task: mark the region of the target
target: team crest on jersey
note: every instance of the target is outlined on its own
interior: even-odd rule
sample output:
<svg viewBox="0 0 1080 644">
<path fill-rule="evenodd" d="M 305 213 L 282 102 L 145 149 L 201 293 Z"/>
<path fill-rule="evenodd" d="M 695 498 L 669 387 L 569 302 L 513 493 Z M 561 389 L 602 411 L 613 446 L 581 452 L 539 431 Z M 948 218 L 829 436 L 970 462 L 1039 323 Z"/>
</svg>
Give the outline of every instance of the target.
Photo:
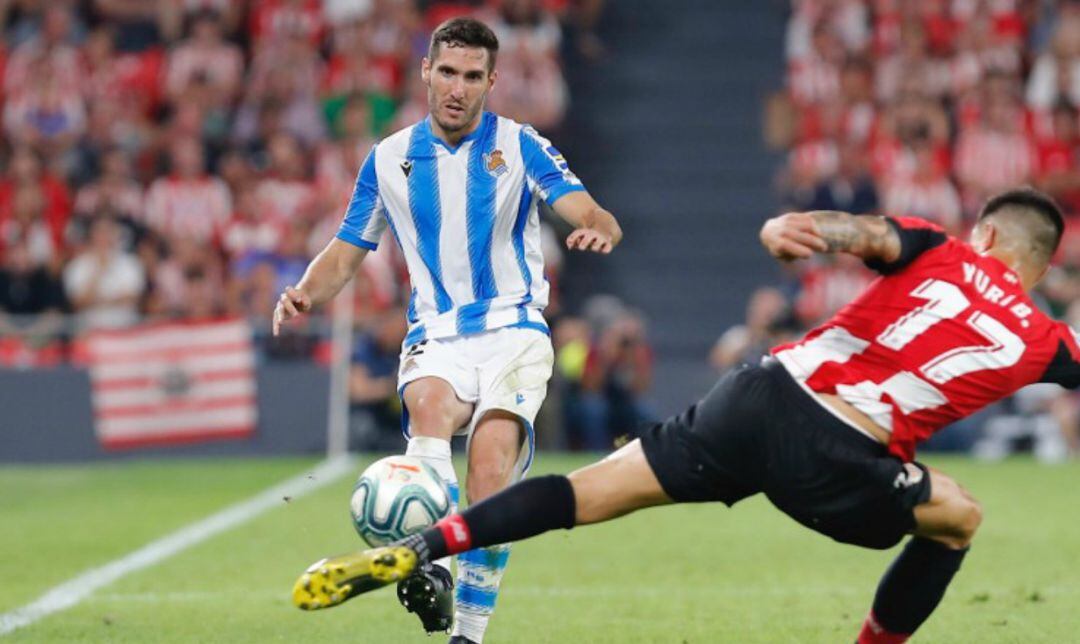
<svg viewBox="0 0 1080 644">
<path fill-rule="evenodd" d="M 491 152 L 483 155 L 486 170 L 493 176 L 497 178 L 510 171 L 504 158 L 501 150 L 496 149 Z"/>
</svg>

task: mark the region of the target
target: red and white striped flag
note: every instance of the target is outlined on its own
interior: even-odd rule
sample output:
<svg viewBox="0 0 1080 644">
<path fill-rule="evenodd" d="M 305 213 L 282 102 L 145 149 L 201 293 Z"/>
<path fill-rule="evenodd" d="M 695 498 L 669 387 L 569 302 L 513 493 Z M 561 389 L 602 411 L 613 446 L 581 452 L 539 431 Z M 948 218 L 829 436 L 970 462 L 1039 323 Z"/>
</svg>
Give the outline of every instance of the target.
<svg viewBox="0 0 1080 644">
<path fill-rule="evenodd" d="M 93 332 L 86 339 L 86 352 L 89 360 L 96 433 L 103 446 L 109 449 L 194 442 L 210 439 L 249 437 L 254 431 L 256 420 L 256 391 L 251 327 L 246 320 L 162 324 L 126 330 Z"/>
</svg>

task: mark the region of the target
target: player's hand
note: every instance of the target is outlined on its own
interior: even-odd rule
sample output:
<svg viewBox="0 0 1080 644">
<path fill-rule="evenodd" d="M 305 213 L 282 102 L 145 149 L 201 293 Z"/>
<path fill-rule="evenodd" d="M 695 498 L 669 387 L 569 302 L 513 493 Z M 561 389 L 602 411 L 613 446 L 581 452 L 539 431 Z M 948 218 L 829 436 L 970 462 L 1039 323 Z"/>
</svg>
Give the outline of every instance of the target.
<svg viewBox="0 0 1080 644">
<path fill-rule="evenodd" d="M 566 242 L 567 248 L 571 250 L 591 251 L 603 254 L 609 254 L 614 247 L 614 243 L 610 235 L 590 228 L 580 228 L 575 230 L 567 237 Z"/>
<path fill-rule="evenodd" d="M 768 220 L 761 230 L 760 235 L 761 242 L 772 256 L 782 261 L 789 261 L 809 258 L 816 252 L 828 252 L 828 244 L 818 233 L 813 218 L 808 213 L 789 213 Z"/>
<path fill-rule="evenodd" d="M 272 325 L 273 336 L 278 336 L 283 323 L 311 310 L 311 299 L 307 294 L 293 287 L 286 287 L 284 292 L 280 296 L 274 311 Z"/>
</svg>

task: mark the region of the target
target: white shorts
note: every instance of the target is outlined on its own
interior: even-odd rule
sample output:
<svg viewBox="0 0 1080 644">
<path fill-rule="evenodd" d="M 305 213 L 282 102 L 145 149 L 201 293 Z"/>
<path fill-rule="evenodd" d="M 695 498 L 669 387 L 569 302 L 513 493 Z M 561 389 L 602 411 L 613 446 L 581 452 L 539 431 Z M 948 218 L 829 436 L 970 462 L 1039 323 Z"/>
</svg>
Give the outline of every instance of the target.
<svg viewBox="0 0 1080 644">
<path fill-rule="evenodd" d="M 554 354 L 550 338 L 540 331 L 520 328 L 501 328 L 469 336 L 427 340 L 403 350 L 399 361 L 398 390 L 401 395 L 408 383 L 426 377 L 437 377 L 448 382 L 461 400 L 474 405 L 474 412 L 468 425 L 457 430 L 454 435 L 468 435 L 470 441 L 477 422 L 490 410 L 503 410 L 520 417 L 526 431 L 526 439 L 517 463 L 518 473 L 523 475 L 531 464 L 535 447 L 533 423 L 547 392 L 547 383 L 552 374 Z M 403 404 L 403 433 L 409 438 L 408 413 Z"/>
</svg>

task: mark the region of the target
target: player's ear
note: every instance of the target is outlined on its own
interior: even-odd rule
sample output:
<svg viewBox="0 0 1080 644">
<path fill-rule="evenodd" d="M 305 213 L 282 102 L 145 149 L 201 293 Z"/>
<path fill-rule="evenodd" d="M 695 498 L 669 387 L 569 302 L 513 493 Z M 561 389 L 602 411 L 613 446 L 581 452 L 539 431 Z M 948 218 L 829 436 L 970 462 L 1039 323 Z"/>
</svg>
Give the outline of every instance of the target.
<svg viewBox="0 0 1080 644">
<path fill-rule="evenodd" d="M 488 91 L 491 91 L 493 88 L 497 79 L 498 74 L 497 70 L 492 69 L 488 76 Z"/>
<path fill-rule="evenodd" d="M 984 219 L 977 224 L 972 235 L 972 246 L 975 251 L 979 253 L 985 253 L 995 246 L 997 229 L 991 221 Z"/>
<path fill-rule="evenodd" d="M 421 63 L 421 74 L 422 80 L 424 84 L 430 86 L 430 82 L 431 62 L 427 57 L 423 57 Z"/>
</svg>

